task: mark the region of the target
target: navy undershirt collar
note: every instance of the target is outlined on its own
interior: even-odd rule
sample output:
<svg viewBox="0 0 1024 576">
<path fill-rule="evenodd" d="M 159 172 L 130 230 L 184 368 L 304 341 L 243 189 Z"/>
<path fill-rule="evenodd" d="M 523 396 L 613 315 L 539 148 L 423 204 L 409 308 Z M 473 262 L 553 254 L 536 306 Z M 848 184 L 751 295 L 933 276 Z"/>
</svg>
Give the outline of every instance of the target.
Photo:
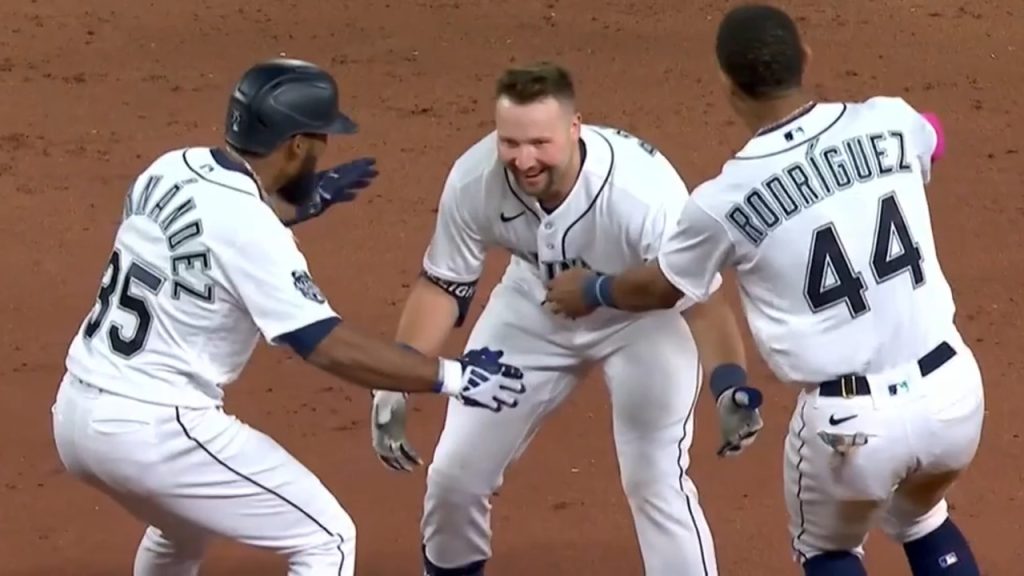
<svg viewBox="0 0 1024 576">
<path fill-rule="evenodd" d="M 219 148 L 212 148 L 210 151 L 212 157 L 216 163 L 225 169 L 243 174 L 251 178 L 255 175 L 242 163 L 230 155 L 226 150 Z"/>
</svg>

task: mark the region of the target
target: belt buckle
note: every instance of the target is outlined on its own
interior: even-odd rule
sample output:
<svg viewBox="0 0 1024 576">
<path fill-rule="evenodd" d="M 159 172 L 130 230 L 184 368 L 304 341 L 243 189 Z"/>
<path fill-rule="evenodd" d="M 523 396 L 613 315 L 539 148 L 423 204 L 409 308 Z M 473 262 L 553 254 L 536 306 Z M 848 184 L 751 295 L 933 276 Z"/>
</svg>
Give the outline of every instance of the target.
<svg viewBox="0 0 1024 576">
<path fill-rule="evenodd" d="M 856 397 L 856 377 L 852 375 L 841 376 L 839 380 L 840 386 L 841 397 L 845 399 L 850 399 Z"/>
</svg>

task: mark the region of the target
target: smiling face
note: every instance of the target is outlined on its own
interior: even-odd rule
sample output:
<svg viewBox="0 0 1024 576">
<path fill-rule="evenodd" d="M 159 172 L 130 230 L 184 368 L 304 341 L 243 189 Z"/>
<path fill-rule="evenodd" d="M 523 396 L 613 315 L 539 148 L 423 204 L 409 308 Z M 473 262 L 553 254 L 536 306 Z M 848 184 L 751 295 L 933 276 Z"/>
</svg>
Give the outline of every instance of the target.
<svg viewBox="0 0 1024 576">
<path fill-rule="evenodd" d="M 557 203 L 572 185 L 576 177 L 581 119 L 575 108 L 575 91 L 570 74 L 565 68 L 551 63 L 543 62 L 526 67 L 507 69 L 498 80 L 496 88 L 495 117 L 499 158 L 512 176 L 521 191 L 543 202 Z"/>
<path fill-rule="evenodd" d="M 497 98 L 495 117 L 499 157 L 523 192 L 533 197 L 544 198 L 558 192 L 559 185 L 572 175 L 574 153 L 578 146 L 581 120 L 570 104 L 550 95 L 527 103 L 519 103 L 507 96 Z"/>
</svg>

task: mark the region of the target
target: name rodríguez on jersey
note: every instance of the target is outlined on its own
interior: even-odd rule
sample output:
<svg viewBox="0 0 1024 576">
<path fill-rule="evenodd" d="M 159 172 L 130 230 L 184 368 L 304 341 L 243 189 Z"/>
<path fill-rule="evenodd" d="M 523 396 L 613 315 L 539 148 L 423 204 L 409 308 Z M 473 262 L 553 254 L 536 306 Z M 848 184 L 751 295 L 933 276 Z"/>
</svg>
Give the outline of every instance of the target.
<svg viewBox="0 0 1024 576">
<path fill-rule="evenodd" d="M 701 301 L 709 296 L 713 275 L 726 266 L 735 267 L 748 323 L 763 357 L 781 379 L 801 383 L 818 382 L 851 373 L 865 374 L 913 361 L 936 345 L 951 330 L 954 307 L 951 292 L 937 260 L 925 187 L 929 180 L 936 135 L 930 124 L 901 98 L 876 97 L 863 102 L 817 104 L 773 130 L 754 136 L 736 156 L 724 164 L 721 174 L 697 188 L 683 210 L 681 221 L 657 258 L 664 273 L 681 291 Z"/>
</svg>

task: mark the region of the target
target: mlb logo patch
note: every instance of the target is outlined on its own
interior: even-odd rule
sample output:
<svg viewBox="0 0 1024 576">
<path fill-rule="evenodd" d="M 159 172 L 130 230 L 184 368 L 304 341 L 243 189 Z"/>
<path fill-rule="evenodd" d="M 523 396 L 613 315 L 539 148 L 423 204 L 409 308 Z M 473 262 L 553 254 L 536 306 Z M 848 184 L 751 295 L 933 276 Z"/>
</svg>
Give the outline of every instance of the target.
<svg viewBox="0 0 1024 576">
<path fill-rule="evenodd" d="M 947 568 L 957 563 L 959 559 L 955 553 L 949 553 L 939 558 L 939 565 L 943 568 Z"/>
<path fill-rule="evenodd" d="M 319 289 L 312 280 L 308 272 L 301 270 L 296 270 L 292 272 L 293 283 L 295 287 L 305 298 L 318 303 L 323 303 L 326 301 Z"/>
</svg>

